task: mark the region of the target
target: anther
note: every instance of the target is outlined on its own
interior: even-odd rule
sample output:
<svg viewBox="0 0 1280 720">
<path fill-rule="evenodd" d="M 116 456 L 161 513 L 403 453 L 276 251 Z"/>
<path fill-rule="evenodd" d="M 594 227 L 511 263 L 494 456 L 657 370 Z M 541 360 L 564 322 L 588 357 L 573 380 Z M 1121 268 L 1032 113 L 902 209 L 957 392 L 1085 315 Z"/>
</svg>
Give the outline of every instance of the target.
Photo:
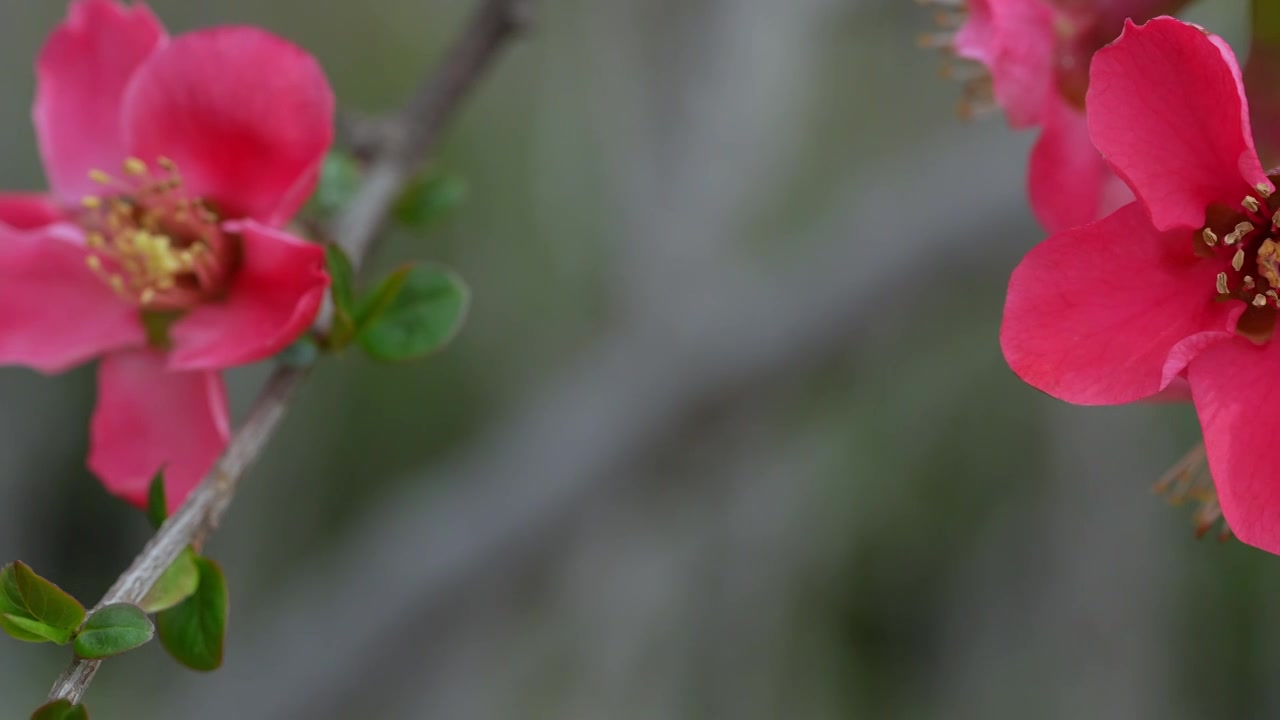
<svg viewBox="0 0 1280 720">
<path fill-rule="evenodd" d="M 1209 228 L 1202 229 L 1202 240 L 1210 247 L 1214 247 L 1217 243 L 1219 239 L 1217 235 Z M 1280 211 L 1278 211 L 1276 215 L 1280 215 Z"/>
<path fill-rule="evenodd" d="M 1239 248 L 1232 259 L 1231 264 L 1236 271 L 1240 271 L 1242 269 L 1245 257 L 1245 252 L 1243 248 Z"/>
<path fill-rule="evenodd" d="M 1255 282 L 1252 276 L 1246 275 L 1242 278 L 1243 287 L 1246 289 L 1253 289 L 1255 286 Z"/>
<path fill-rule="evenodd" d="M 1266 183 L 1259 183 L 1254 186 L 1255 191 L 1264 199 L 1269 198 L 1274 192 L 1274 188 Z"/>
<path fill-rule="evenodd" d="M 1227 273 L 1221 272 L 1217 275 L 1216 284 L 1216 288 L 1219 294 L 1227 294 L 1229 291 Z"/>
<path fill-rule="evenodd" d="M 112 177 L 103 171 L 96 169 L 92 169 L 88 174 L 89 178 L 93 181 L 100 184 L 109 185 L 113 183 Z"/>
<path fill-rule="evenodd" d="M 141 304 L 146 305 L 150 304 L 155 299 L 156 291 L 151 288 L 146 288 L 140 293 L 139 300 Z M 1257 299 L 1261 299 L 1260 294 L 1256 300 L 1255 298 L 1255 304 L 1257 304 Z"/>
<path fill-rule="evenodd" d="M 1257 212 L 1260 210 L 1261 206 L 1260 202 L 1254 196 L 1246 196 L 1242 202 L 1243 207 L 1252 212 Z"/>
<path fill-rule="evenodd" d="M 101 197 L 93 196 L 84 196 L 81 201 L 83 206 L 88 209 L 97 209 L 101 207 L 102 203 Z"/>
<path fill-rule="evenodd" d="M 144 161 L 136 157 L 128 157 L 123 163 L 123 167 L 126 173 L 137 176 L 145 175 L 148 171 L 148 167 Z"/>
<path fill-rule="evenodd" d="M 1252 301 L 1252 305 L 1256 307 L 1263 307 L 1266 303 L 1266 298 L 1261 294 L 1256 294 Z"/>
<path fill-rule="evenodd" d="M 101 260 L 98 256 L 90 255 L 85 257 L 86 265 L 95 272 L 99 272 L 102 268 Z"/>
</svg>

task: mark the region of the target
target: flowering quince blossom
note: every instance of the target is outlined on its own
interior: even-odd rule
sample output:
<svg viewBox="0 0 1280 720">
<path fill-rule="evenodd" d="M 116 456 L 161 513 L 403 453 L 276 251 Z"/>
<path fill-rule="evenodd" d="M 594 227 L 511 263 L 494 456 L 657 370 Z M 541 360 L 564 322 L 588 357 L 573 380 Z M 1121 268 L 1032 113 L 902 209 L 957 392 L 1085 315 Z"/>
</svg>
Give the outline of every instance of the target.
<svg viewBox="0 0 1280 720">
<path fill-rule="evenodd" d="M 1197 27 L 1169 18 L 1157 18 L 1140 27 L 1129 22 L 1120 39 L 1094 56 L 1088 100 L 1090 136 L 1137 199 L 1097 222 L 1055 234 L 1029 252 L 1011 276 L 1001 336 L 1005 358 L 1022 379 L 1057 398 L 1085 405 L 1125 403 L 1151 397 L 1185 378 L 1203 430 L 1209 466 L 1225 518 L 1233 532 L 1247 543 L 1280 554 L 1280 442 L 1276 442 L 1273 421 L 1280 413 L 1280 340 L 1275 333 L 1280 285 L 1280 203 L 1273 197 L 1280 175 L 1266 175 L 1255 151 L 1240 70 L 1228 45 Z"/>
<path fill-rule="evenodd" d="M 1028 191 L 1033 212 L 1047 231 L 1053 232 L 1090 222 L 1133 200 L 1125 185 L 1110 171 L 1090 140 L 1084 113 L 1090 59 L 1096 50 L 1117 36 L 1127 18 L 1143 20 L 1179 4 L 1182 0 L 929 0 L 941 5 L 957 7 L 960 12 L 949 17 L 964 18 L 956 34 L 938 38 L 961 58 L 980 64 L 989 73 L 971 79 L 966 86 L 965 112 L 969 114 L 978 103 L 995 101 L 1013 128 L 1042 128 L 1029 160 Z"/>
<path fill-rule="evenodd" d="M 49 37 L 37 61 L 38 88 L 33 117 L 52 194 L 0 194 L 0 361 L 55 374 L 99 356 L 97 403 L 92 420 L 89 465 L 109 490 L 136 504 L 144 503 L 151 477 L 163 467 L 170 506 L 176 506 L 212 466 L 228 442 L 228 417 L 221 369 L 268 358 L 290 344 L 313 321 L 328 285 L 322 248 L 293 236 L 283 228 L 311 193 L 332 135 L 333 96 L 319 64 L 302 50 L 260 29 L 224 26 L 170 38 L 149 8 L 102 0 L 79 0 Z"/>
</svg>

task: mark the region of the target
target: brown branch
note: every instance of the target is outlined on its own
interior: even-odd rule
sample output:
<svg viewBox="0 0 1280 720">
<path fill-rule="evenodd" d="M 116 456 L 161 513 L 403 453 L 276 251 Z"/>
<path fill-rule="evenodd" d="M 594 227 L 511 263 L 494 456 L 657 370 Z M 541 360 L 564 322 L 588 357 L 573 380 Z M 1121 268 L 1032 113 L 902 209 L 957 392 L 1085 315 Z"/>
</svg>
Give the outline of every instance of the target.
<svg viewBox="0 0 1280 720">
<path fill-rule="evenodd" d="M 534 0 L 484 0 L 440 66 L 390 124 L 395 132 L 372 160 L 360 191 L 334 222 L 332 234 L 357 266 L 368 256 L 397 197 L 425 161 L 462 102 L 507 44 L 528 22 Z M 233 498 L 239 482 L 269 442 L 309 373 L 307 368 L 281 367 L 266 382 L 247 418 L 216 465 L 158 531 L 95 607 L 118 602 L 140 603 L 162 573 L 187 545 L 200 544 L 217 526 Z M 78 704 L 102 661 L 76 660 L 62 673 L 49 692 L 49 700 L 65 699 Z M 327 309 L 316 322 L 319 328 L 327 327 L 329 316 Z"/>
</svg>

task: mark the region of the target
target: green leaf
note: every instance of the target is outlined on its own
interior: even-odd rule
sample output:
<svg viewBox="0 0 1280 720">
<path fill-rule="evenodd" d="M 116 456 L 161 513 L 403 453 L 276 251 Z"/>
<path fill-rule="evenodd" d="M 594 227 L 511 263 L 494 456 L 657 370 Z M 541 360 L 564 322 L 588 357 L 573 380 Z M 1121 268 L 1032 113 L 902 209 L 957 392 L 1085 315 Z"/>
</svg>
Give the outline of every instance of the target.
<svg viewBox="0 0 1280 720">
<path fill-rule="evenodd" d="M 466 183 L 456 176 L 436 174 L 422 177 L 409 186 L 399 199 L 394 210 L 394 217 L 399 224 L 418 232 L 424 232 L 465 202 L 467 191 Z"/>
<path fill-rule="evenodd" d="M 15 562 L 0 568 L 0 628 L 17 639 L 29 642 L 51 641 L 64 644 L 84 620 L 85 611 L 78 601 L 54 584 L 38 575 L 22 562 Z"/>
<path fill-rule="evenodd" d="M 359 302 L 355 317 L 356 325 L 358 334 L 372 323 L 382 317 L 396 299 L 407 282 L 410 274 L 413 270 L 413 265 L 407 265 L 394 271 L 385 278 L 367 295 Z"/>
<path fill-rule="evenodd" d="M 148 520 L 154 529 L 159 529 L 168 517 L 166 493 L 164 483 L 164 470 L 162 467 L 153 478 L 149 487 L 147 513 Z"/>
<path fill-rule="evenodd" d="M 315 192 L 309 202 L 307 209 L 310 213 L 324 217 L 333 215 L 346 205 L 359 189 L 361 181 L 361 173 L 358 163 L 349 155 L 339 151 L 332 151 L 325 158 Z"/>
<path fill-rule="evenodd" d="M 198 556 L 194 559 L 199 576 L 197 591 L 181 603 L 156 615 L 156 627 L 161 643 L 176 660 L 192 669 L 206 671 L 217 669 L 222 662 L 228 603 L 227 591 L 222 573 L 217 563 Z"/>
<path fill-rule="evenodd" d="M 0 615 L 0 628 L 12 637 L 23 642 L 53 642 L 60 645 L 65 644 L 71 639 L 72 630 L 53 627 L 39 621 L 22 616 L 5 613 Z"/>
<path fill-rule="evenodd" d="M 76 599 L 51 582 L 38 575 L 27 565 L 19 561 L 5 568 L 11 568 L 19 591 L 31 618 L 56 628 L 73 630 L 79 627 L 84 620 L 86 610 Z"/>
<path fill-rule="evenodd" d="M 129 603 L 117 603 L 102 607 L 91 615 L 75 639 L 74 650 L 77 656 L 84 659 L 103 659 L 134 649 L 151 640 L 155 633 L 155 628 L 145 612 L 137 606 Z"/>
<path fill-rule="evenodd" d="M 164 572 L 140 604 L 145 612 L 154 613 L 169 609 L 185 600 L 197 591 L 199 580 L 199 571 L 195 561 L 197 557 L 196 553 L 189 547 L 184 550 Z"/>
<path fill-rule="evenodd" d="M 31 716 L 30 720 L 90 720 L 85 705 L 73 705 L 67 699 L 61 699 L 46 704 L 37 709 Z"/>
<path fill-rule="evenodd" d="M 326 261 L 331 281 L 330 289 L 334 307 L 334 317 L 328 340 L 331 349 L 340 349 L 348 344 L 355 332 L 355 323 L 354 319 L 355 307 L 354 274 L 351 262 L 343 250 L 336 244 L 330 243 L 325 246 Z"/>
<path fill-rule="evenodd" d="M 438 266 L 424 265 L 400 271 L 389 278 L 362 305 L 357 339 L 364 351 L 377 360 L 398 361 L 423 357 L 441 349 L 451 341 L 460 330 L 469 305 L 469 290 L 461 278 L 450 270 Z"/>
</svg>

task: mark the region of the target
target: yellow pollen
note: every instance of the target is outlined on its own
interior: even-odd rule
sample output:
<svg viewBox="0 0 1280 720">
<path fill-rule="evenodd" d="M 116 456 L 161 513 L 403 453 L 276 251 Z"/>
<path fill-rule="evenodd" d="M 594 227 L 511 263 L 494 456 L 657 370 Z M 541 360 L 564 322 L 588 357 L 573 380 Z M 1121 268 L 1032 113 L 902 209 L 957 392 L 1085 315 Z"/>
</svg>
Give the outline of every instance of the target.
<svg viewBox="0 0 1280 720">
<path fill-rule="evenodd" d="M 1202 239 L 1210 248 L 1216 245 L 1219 239 L 1217 235 L 1209 227 L 1202 230 Z M 1279 210 L 1277 214 L 1280 214 Z"/>
<path fill-rule="evenodd" d="M 1280 246 L 1273 239 L 1268 239 L 1259 246 L 1257 253 L 1257 263 L 1259 272 L 1273 288 L 1280 287 Z"/>
<path fill-rule="evenodd" d="M 151 288 L 145 288 L 140 294 L 139 300 L 141 304 L 146 305 L 150 304 L 155 299 L 156 291 Z"/>
<path fill-rule="evenodd" d="M 1260 210 L 1261 206 L 1260 202 L 1253 196 L 1246 196 L 1242 202 L 1242 206 L 1251 212 L 1257 212 Z"/>
<path fill-rule="evenodd" d="M 1266 183 L 1259 183 L 1254 186 L 1255 191 L 1264 199 L 1269 198 L 1274 192 L 1274 188 Z"/>
<path fill-rule="evenodd" d="M 1266 303 L 1266 298 L 1261 294 L 1256 294 L 1251 303 L 1256 307 L 1263 307 Z"/>
<path fill-rule="evenodd" d="M 1224 272 L 1220 272 L 1217 276 L 1216 283 L 1216 287 L 1219 294 L 1227 294 L 1229 290 L 1228 283 L 1228 275 Z"/>
<path fill-rule="evenodd" d="M 83 206 L 88 209 L 96 209 L 102 206 L 102 199 L 96 196 L 84 196 L 81 201 Z"/>
<path fill-rule="evenodd" d="M 1231 261 L 1231 265 L 1236 271 L 1240 271 L 1242 269 L 1245 256 L 1245 252 L 1243 248 L 1237 250 Z"/>
<path fill-rule="evenodd" d="M 113 183 L 113 178 L 102 170 L 94 169 L 89 172 L 89 176 L 91 180 L 100 184 L 106 184 L 108 185 Z"/>
<path fill-rule="evenodd" d="M 99 233 L 89 233 L 86 237 L 86 243 L 90 248 L 99 249 L 105 246 L 105 238 Z"/>
<path fill-rule="evenodd" d="M 159 167 L 167 172 L 172 172 L 176 171 L 176 165 L 173 160 L 165 156 L 161 156 L 155 161 Z"/>
<path fill-rule="evenodd" d="M 86 265 L 95 272 L 101 271 L 102 267 L 101 261 L 99 257 L 92 255 L 86 256 Z"/>
<path fill-rule="evenodd" d="M 149 169 L 145 162 L 136 157 L 128 157 L 123 163 L 123 168 L 125 172 L 131 175 L 139 176 L 147 174 Z"/>
</svg>

